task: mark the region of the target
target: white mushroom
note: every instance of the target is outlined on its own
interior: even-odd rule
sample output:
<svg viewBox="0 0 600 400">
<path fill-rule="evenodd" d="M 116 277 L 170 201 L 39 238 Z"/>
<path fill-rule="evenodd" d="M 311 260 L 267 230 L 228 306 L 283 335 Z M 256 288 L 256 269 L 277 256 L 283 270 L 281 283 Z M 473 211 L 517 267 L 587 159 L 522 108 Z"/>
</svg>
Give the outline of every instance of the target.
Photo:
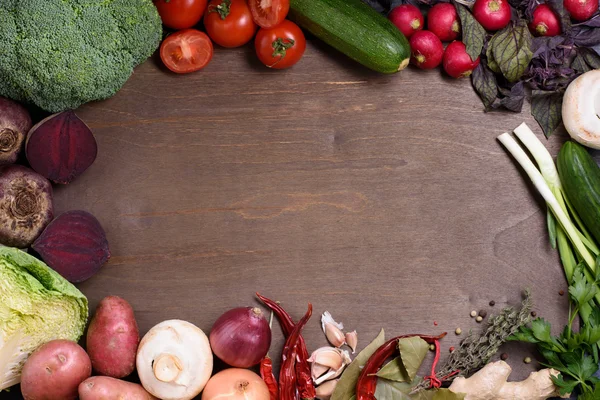
<svg viewBox="0 0 600 400">
<path fill-rule="evenodd" d="M 186 400 L 194 398 L 201 392 L 212 374 L 213 358 L 208 338 L 201 329 L 190 323 L 182 320 L 167 320 L 153 327 L 142 339 L 137 352 L 136 365 L 140 380 L 144 388 L 153 395 L 164 400 Z"/>
<path fill-rule="evenodd" d="M 588 147 L 600 149 L 600 119 L 598 115 L 600 114 L 600 69 L 589 71 L 576 78 L 568 87 L 563 98 L 562 111 L 562 118 L 566 129 L 574 140 Z"/>
</svg>

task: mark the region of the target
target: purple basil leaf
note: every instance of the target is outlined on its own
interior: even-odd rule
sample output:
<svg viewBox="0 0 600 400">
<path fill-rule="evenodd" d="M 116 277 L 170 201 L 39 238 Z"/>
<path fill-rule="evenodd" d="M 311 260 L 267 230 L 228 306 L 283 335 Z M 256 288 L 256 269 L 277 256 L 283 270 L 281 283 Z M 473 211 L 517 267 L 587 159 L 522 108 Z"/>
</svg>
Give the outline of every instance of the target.
<svg viewBox="0 0 600 400">
<path fill-rule="evenodd" d="M 564 0 L 547 0 L 546 2 L 550 7 L 559 17 L 561 23 L 562 33 L 566 33 L 570 32 L 571 28 L 571 21 L 569 13 L 565 10 L 564 5 Z"/>
<path fill-rule="evenodd" d="M 482 61 L 478 67 L 473 71 L 472 78 L 472 84 L 484 104 L 486 110 L 490 108 L 498 96 L 498 88 L 496 79 L 494 73 L 488 68 L 486 63 Z"/>
<path fill-rule="evenodd" d="M 577 26 L 585 26 L 589 27 L 596 28 L 600 27 L 600 14 L 596 13 L 593 17 L 588 20 L 578 24 L 575 25 Z"/>
<path fill-rule="evenodd" d="M 523 81 L 519 81 L 509 90 L 501 88 L 501 92 L 506 96 L 500 100 L 500 104 L 505 108 L 511 111 L 516 112 L 521 112 L 525 98 L 525 91 Z"/>
<path fill-rule="evenodd" d="M 533 90 L 531 101 L 531 113 L 542 128 L 546 137 L 549 137 L 558 127 L 561 123 L 562 115 L 562 101 L 563 93 L 550 91 Z"/>
<path fill-rule="evenodd" d="M 469 54 L 472 60 L 476 60 L 480 56 L 486 39 L 486 31 L 475 19 L 469 10 L 463 5 L 456 3 L 455 5 L 460 19 L 462 35 L 462 40 L 465 44 L 467 53 Z"/>
<path fill-rule="evenodd" d="M 600 57 L 598 54 L 591 50 L 586 48 L 580 48 L 579 51 L 583 58 L 587 64 L 591 69 L 600 69 Z"/>
<path fill-rule="evenodd" d="M 380 13 L 383 13 L 389 10 L 389 2 L 384 0 L 378 1 L 380 0 L 361 0 L 365 3 L 371 7 L 375 10 Z"/>
<path fill-rule="evenodd" d="M 600 44 L 592 46 L 589 47 L 589 48 L 594 51 L 597 55 L 600 55 Z"/>
<path fill-rule="evenodd" d="M 589 47 L 596 46 L 600 44 L 600 28 L 591 28 L 584 26 L 575 26 L 571 31 L 570 36 L 572 37 L 574 44 L 584 47 Z"/>
<path fill-rule="evenodd" d="M 590 70 L 590 68 L 584 58 L 581 54 L 578 54 L 575 58 L 572 63 L 572 68 L 579 73 L 584 73 Z"/>
</svg>

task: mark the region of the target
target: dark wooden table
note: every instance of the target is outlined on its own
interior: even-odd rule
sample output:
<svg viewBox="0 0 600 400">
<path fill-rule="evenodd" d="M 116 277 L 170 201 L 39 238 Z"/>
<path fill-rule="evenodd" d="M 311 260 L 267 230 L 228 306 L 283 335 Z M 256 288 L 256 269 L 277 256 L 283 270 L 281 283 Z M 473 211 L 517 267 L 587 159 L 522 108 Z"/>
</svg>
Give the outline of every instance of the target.
<svg viewBox="0 0 600 400">
<path fill-rule="evenodd" d="M 85 209 L 98 216 L 108 235 L 113 257 L 100 273 L 78 287 L 89 297 L 92 311 L 102 297 L 115 294 L 132 303 L 142 332 L 164 319 L 183 318 L 208 331 L 217 317 L 229 308 L 256 304 L 255 291 L 277 299 L 298 319 L 311 301 L 317 314 L 327 310 L 350 329 L 357 329 L 361 349 L 383 326 L 388 336 L 410 333 L 450 333 L 443 343 L 444 355 L 462 339 L 453 333 L 458 326 L 465 332 L 482 328 L 468 315 L 472 310 L 487 309 L 491 314 L 507 304 L 518 304 L 523 289 L 531 287 L 538 314 L 561 326 L 566 322 L 568 299 L 557 294 L 567 287 L 556 252 L 549 247 L 545 225 L 545 206 L 495 138 L 525 121 L 542 137 L 527 107 L 522 114 L 484 113 L 480 101 L 467 80 L 449 80 L 439 73 L 408 70 L 393 76 L 377 75 L 321 44 L 312 42 L 300 64 L 287 71 L 271 71 L 257 63 L 252 48 L 217 50 L 211 64 L 201 72 L 183 76 L 167 73 L 157 60 L 146 61 L 113 99 L 84 106 L 77 112 L 95 132 L 100 152 L 95 164 L 74 183 L 56 189 L 56 210 Z M 524 365 L 524 356 L 536 356 L 529 347 L 507 346 L 514 379 L 522 379 L 538 364 Z M 304 331 L 310 350 L 326 343 L 316 315 Z M 565 134 L 544 141 L 555 155 Z M 272 354 L 280 353 L 282 333 L 275 328 Z"/>
</svg>

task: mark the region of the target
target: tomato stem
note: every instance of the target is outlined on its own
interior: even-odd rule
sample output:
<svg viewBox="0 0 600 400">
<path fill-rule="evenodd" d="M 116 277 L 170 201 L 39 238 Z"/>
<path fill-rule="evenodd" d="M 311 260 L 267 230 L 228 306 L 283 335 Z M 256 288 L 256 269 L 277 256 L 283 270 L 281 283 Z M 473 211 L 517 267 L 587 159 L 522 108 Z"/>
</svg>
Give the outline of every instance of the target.
<svg viewBox="0 0 600 400">
<path fill-rule="evenodd" d="M 231 2 L 233 0 L 222 0 L 221 4 L 215 5 L 210 5 L 208 8 L 208 13 L 217 12 L 222 20 L 225 20 L 227 16 L 228 16 L 230 12 Z"/>
<path fill-rule="evenodd" d="M 275 65 L 281 61 L 286 55 L 286 51 L 294 46 L 295 42 L 293 39 L 286 38 L 286 39 L 282 38 L 278 38 L 271 44 L 274 50 L 272 54 L 272 58 L 279 57 L 279 58 L 275 63 L 270 66 L 271 67 Z"/>
</svg>

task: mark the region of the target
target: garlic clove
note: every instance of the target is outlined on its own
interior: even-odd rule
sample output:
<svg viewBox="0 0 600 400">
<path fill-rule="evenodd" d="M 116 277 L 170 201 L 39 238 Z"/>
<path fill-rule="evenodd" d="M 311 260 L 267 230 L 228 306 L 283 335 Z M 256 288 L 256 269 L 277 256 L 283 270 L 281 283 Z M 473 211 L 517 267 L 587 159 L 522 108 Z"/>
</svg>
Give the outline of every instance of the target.
<svg viewBox="0 0 600 400">
<path fill-rule="evenodd" d="M 335 370 L 339 369 L 345 362 L 345 360 L 340 350 L 336 348 L 330 347 L 321 347 L 313 352 L 308 360 L 309 362 L 319 364 Z"/>
<path fill-rule="evenodd" d="M 334 391 L 337 384 L 339 380 L 332 380 L 322 384 L 317 387 L 316 388 L 316 397 L 321 400 L 329 400 Z"/>
<path fill-rule="evenodd" d="M 352 352 L 352 354 L 355 354 L 358 339 L 356 330 L 352 331 L 354 332 L 347 332 L 345 335 L 345 340 L 347 345 L 351 348 Z"/>
<path fill-rule="evenodd" d="M 328 311 L 325 311 L 322 315 L 321 320 L 322 324 L 322 328 L 325 333 L 326 329 L 325 326 L 327 324 L 331 324 L 335 326 L 340 330 L 344 329 L 343 323 L 340 323 L 336 322 Z"/>
<path fill-rule="evenodd" d="M 314 382 L 316 380 L 330 370 L 330 368 L 326 366 L 316 363 L 312 363 L 311 368 L 311 376 Z"/>
<path fill-rule="evenodd" d="M 352 361 L 350 354 L 347 350 L 341 350 L 341 356 L 344 364 L 350 364 Z"/>
<path fill-rule="evenodd" d="M 332 345 L 336 347 L 340 347 L 345 344 L 345 335 L 337 326 L 330 323 L 324 323 L 324 329 L 327 339 Z"/>
</svg>

